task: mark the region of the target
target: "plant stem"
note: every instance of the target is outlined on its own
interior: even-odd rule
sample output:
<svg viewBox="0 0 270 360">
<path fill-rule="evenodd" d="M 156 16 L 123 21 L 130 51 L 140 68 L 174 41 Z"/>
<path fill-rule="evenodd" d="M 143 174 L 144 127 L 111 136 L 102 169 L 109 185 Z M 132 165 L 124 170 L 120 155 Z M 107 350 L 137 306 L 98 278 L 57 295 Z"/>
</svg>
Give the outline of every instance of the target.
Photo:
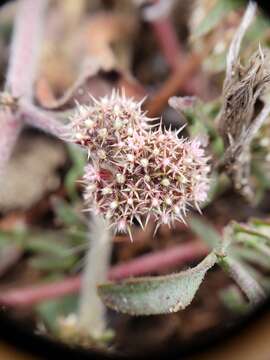
<svg viewBox="0 0 270 360">
<path fill-rule="evenodd" d="M 252 304 L 255 305 L 261 303 L 265 299 L 266 295 L 263 289 L 257 282 L 248 272 L 242 264 L 233 258 L 228 256 L 220 257 L 219 263 L 222 268 L 231 276 L 241 289 L 247 297 Z"/>
<path fill-rule="evenodd" d="M 248 28 L 252 22 L 255 17 L 256 13 L 257 6 L 255 2 L 251 1 L 250 1 L 246 10 L 243 18 L 240 25 L 237 30 L 232 41 L 228 51 L 226 62 L 227 62 L 226 67 L 226 78 L 225 82 L 233 76 L 234 72 L 234 67 L 238 61 L 241 43 L 244 36 Z"/>
<path fill-rule="evenodd" d="M 107 279 L 110 262 L 112 244 L 112 240 L 108 222 L 99 216 L 94 216 L 91 220 L 89 231 L 89 248 L 86 258 L 86 262 L 82 278 L 78 319 L 78 326 L 84 331 L 94 337 L 100 337 L 106 329 L 106 323 L 105 314 L 106 310 L 97 293 L 97 285 L 103 282 Z"/>
<path fill-rule="evenodd" d="M 0 138 L 0 177 L 3 173 L 6 165 L 11 155 L 19 134 L 21 130 L 22 126 L 19 119 L 17 115 L 13 114 L 10 110 L 0 110 L 1 135 Z"/>
<path fill-rule="evenodd" d="M 65 137 L 67 130 L 65 126 L 59 121 L 54 118 L 54 115 L 49 112 L 40 110 L 29 102 L 21 102 L 20 107 L 20 115 L 26 124 L 37 128 L 58 138 L 62 140 L 68 140 Z"/>
<path fill-rule="evenodd" d="M 39 49 L 41 38 L 42 21 L 46 6 L 48 0 L 20 0 L 18 6 L 12 39 L 6 83 L 5 87 L 7 92 L 10 92 L 11 96 L 20 99 L 22 98 L 31 100 L 33 84 L 36 71 Z M 18 114 L 10 109 L 6 110 L 4 108 L 0 110 L 1 133 L 0 140 L 0 175 L 2 175 L 5 166 L 11 155 L 23 125 L 22 120 Z"/>
<path fill-rule="evenodd" d="M 172 73 L 163 85 L 160 90 L 158 90 L 151 100 L 146 103 L 146 107 L 148 116 L 156 116 L 160 115 L 162 111 L 167 104 L 169 98 L 179 91 L 186 83 L 190 78 L 199 68 L 206 54 L 204 53 L 202 54 L 192 53 L 187 55 L 181 66 L 177 68 L 177 70 Z"/>
<path fill-rule="evenodd" d="M 167 270 L 175 266 L 183 266 L 186 262 L 195 260 L 208 254 L 209 250 L 202 242 L 195 240 L 163 250 L 141 256 L 128 262 L 121 263 L 112 267 L 109 272 L 108 277 L 111 280 L 118 280 L 132 276 L 136 276 L 158 271 Z M 78 292 L 81 286 L 81 276 L 74 276 L 63 280 L 47 284 L 32 286 L 16 289 L 11 289 L 0 295 L 0 302 L 9 306 L 31 306 L 43 301 L 48 300 Z"/>
<path fill-rule="evenodd" d="M 11 92 L 12 96 L 17 97 L 24 97 L 30 99 L 32 98 L 33 90 L 33 83 L 35 79 L 41 41 L 44 14 L 46 9 L 47 0 L 20 0 L 18 3 L 18 7 L 14 26 L 9 63 L 7 74 L 6 86 L 7 90 Z"/>
<path fill-rule="evenodd" d="M 183 59 L 183 51 L 178 40 L 171 21 L 169 17 L 159 19 L 150 22 L 151 27 L 159 45 L 162 52 L 168 64 L 172 70 L 176 70 L 180 66 Z"/>
</svg>

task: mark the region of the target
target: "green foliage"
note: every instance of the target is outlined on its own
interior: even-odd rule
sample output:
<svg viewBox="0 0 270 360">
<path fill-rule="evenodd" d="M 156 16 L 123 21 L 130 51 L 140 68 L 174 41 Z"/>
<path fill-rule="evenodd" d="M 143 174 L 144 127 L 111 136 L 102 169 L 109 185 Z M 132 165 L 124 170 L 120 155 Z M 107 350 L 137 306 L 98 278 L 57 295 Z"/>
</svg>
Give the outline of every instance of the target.
<svg viewBox="0 0 270 360">
<path fill-rule="evenodd" d="M 217 249 L 222 241 L 222 237 L 214 227 L 208 222 L 201 217 L 200 219 L 198 216 L 193 216 L 189 219 L 188 223 L 192 231 L 206 243 L 209 247 L 213 249 Z"/>
<path fill-rule="evenodd" d="M 57 335 L 58 329 L 58 319 L 76 311 L 78 299 L 77 296 L 71 295 L 70 296 L 66 296 L 62 298 L 54 300 L 46 301 L 38 305 L 35 310 L 41 320 L 49 330 L 49 331 Z"/>
<path fill-rule="evenodd" d="M 70 204 L 62 200 L 54 201 L 54 210 L 61 229 L 57 229 L 51 230 L 25 227 L 15 229 L 11 231 L 0 231 L 0 249 L 12 244 L 18 246 L 26 253 L 31 255 L 28 259 L 28 263 L 30 267 L 44 271 L 47 276 L 51 274 L 60 273 L 73 270 L 76 265 L 80 260 L 80 253 L 87 245 L 87 222 L 85 218 L 81 213 L 81 209 L 76 207 L 76 203 Z"/>
<path fill-rule="evenodd" d="M 243 294 L 241 292 L 238 287 L 234 285 L 230 285 L 229 287 L 220 291 L 220 297 L 225 306 L 231 311 L 237 314 L 245 315 L 250 309 L 250 306 L 244 298 Z"/>
<path fill-rule="evenodd" d="M 205 35 L 215 28 L 220 21 L 231 11 L 235 10 L 240 7 L 244 5 L 244 1 L 240 0 L 217 0 L 215 4 L 204 19 L 201 22 L 193 35 L 195 37 L 199 37 Z"/>
<path fill-rule="evenodd" d="M 250 27 L 247 32 L 246 35 L 247 40 L 252 43 L 253 42 L 257 42 L 258 40 L 261 42 L 270 26 L 270 22 L 269 18 L 261 14 L 257 16 L 254 22 Z"/>
<path fill-rule="evenodd" d="M 194 268 L 176 274 L 154 277 L 146 277 L 131 279 L 125 281 L 103 284 L 98 287 L 98 292 L 105 305 L 117 311 L 134 315 L 148 315 L 169 313 L 185 309 L 190 304 L 196 293 L 208 270 L 217 263 L 236 283 L 249 300 L 250 305 L 246 303 L 238 289 L 233 288 L 225 289 L 220 295 L 225 303 L 236 312 L 243 313 L 249 310 L 251 304 L 257 304 L 265 298 L 265 278 L 252 266 L 255 264 L 268 269 L 270 265 L 269 259 L 270 255 L 267 250 L 269 238 L 270 223 L 266 221 L 251 219 L 248 224 L 232 223 L 225 228 L 222 235 L 208 223 L 197 217 L 191 217 L 189 224 L 192 230 L 214 250 Z M 252 246 L 252 252 L 248 251 Z"/>
<path fill-rule="evenodd" d="M 148 315 L 170 313 L 185 309 L 192 301 L 206 273 L 216 262 L 216 257 L 214 253 L 210 253 L 205 259 L 194 268 L 171 275 L 155 277 L 146 277 L 126 280 L 120 283 L 111 283 L 100 285 L 98 289 L 98 293 L 105 304 L 109 307 L 115 310 L 133 315 Z"/>
<path fill-rule="evenodd" d="M 82 151 L 81 148 L 69 144 L 67 147 L 72 164 L 67 173 L 65 179 L 65 187 L 71 199 L 75 200 L 78 198 L 77 185 L 77 180 L 81 178 L 83 175 L 83 171 L 86 161 L 86 156 L 85 152 Z"/>
</svg>

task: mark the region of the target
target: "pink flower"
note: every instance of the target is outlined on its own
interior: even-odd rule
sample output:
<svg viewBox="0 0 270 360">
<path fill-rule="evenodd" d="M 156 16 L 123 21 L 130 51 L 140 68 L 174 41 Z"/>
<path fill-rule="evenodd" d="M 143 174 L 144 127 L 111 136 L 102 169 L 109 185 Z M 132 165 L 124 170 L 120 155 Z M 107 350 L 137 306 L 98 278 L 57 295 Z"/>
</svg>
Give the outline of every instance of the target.
<svg viewBox="0 0 270 360">
<path fill-rule="evenodd" d="M 129 231 L 135 218 L 143 228 L 151 215 L 156 219 L 157 225 L 164 223 L 171 225 L 176 221 L 184 221 L 184 217 L 189 206 L 194 205 L 198 206 L 206 200 L 209 183 L 208 175 L 210 168 L 207 163 L 208 158 L 199 152 L 192 151 L 194 145 L 193 140 L 179 139 L 175 133 L 167 131 L 163 134 L 161 128 L 156 131 L 136 135 L 134 140 L 136 144 L 136 137 L 139 142 L 138 147 L 129 147 L 128 142 L 111 162 L 110 166 L 101 161 L 90 164 L 86 167 L 85 182 L 86 187 L 85 196 L 89 210 L 102 214 L 110 220 L 116 231 Z M 100 172 L 107 175 L 100 177 Z M 143 138 L 144 144 L 140 146 Z"/>
<path fill-rule="evenodd" d="M 78 110 L 72 120 L 73 140 L 88 150 L 90 161 L 86 167 L 84 179 L 85 187 L 85 198 L 89 211 L 102 215 L 109 220 L 116 231 L 131 233 L 130 229 L 135 219 L 143 228 L 151 216 L 157 221 L 157 228 L 162 222 L 170 225 L 177 221 L 183 221 L 189 207 L 194 205 L 199 209 L 200 204 L 206 200 L 209 187 L 209 168 L 208 159 L 198 138 L 192 140 L 178 137 L 178 133 L 168 130 L 162 131 L 161 125 L 157 130 L 151 130 L 149 120 L 141 110 L 141 104 L 114 92 L 111 97 L 102 98 L 98 101 L 93 98 L 93 105 L 89 106 L 78 105 Z"/>
<path fill-rule="evenodd" d="M 84 105 L 78 104 L 77 110 L 71 119 L 71 141 L 75 142 L 84 147 L 88 150 L 89 157 L 104 160 L 109 158 L 119 151 L 123 145 L 123 141 L 132 137 L 134 128 L 138 128 L 142 131 L 147 128 L 148 119 L 145 114 L 141 109 L 142 102 L 136 102 L 131 99 L 125 97 L 124 93 L 120 94 L 114 91 L 110 97 L 106 96 L 98 100 L 92 97 L 88 105 Z"/>
</svg>

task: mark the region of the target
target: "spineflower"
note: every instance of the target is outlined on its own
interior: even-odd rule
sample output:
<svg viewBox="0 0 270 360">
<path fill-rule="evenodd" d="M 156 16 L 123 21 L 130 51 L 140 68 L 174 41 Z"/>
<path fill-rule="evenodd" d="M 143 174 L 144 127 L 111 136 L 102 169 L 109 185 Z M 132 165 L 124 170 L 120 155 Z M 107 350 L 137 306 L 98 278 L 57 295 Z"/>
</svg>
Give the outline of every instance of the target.
<svg viewBox="0 0 270 360">
<path fill-rule="evenodd" d="M 152 215 L 158 226 L 163 223 L 171 225 L 176 221 L 183 221 L 189 207 L 196 206 L 198 210 L 200 205 L 206 200 L 209 187 L 209 176 L 210 167 L 199 139 L 187 139 L 178 137 L 180 131 L 162 130 L 161 126 L 154 131 L 149 124 L 149 120 L 141 110 L 141 104 L 115 93 L 110 97 L 101 98 L 99 102 L 94 99 L 92 107 L 79 105 L 78 113 L 74 117 L 72 126 L 75 131 L 75 142 L 87 148 L 90 160 L 85 169 L 84 181 L 85 187 L 85 197 L 89 212 L 101 215 L 109 221 L 116 232 L 127 232 L 131 235 L 130 228 L 136 219 L 143 229 Z M 100 136 L 101 130 L 104 136 Z"/>
<path fill-rule="evenodd" d="M 72 141 L 86 148 L 91 159 L 107 160 L 114 156 L 122 142 L 128 137 L 132 137 L 134 129 L 140 130 L 142 132 L 147 128 L 147 124 L 150 119 L 147 118 L 141 108 L 142 102 L 136 102 L 126 97 L 124 93 L 113 91 L 111 95 L 103 97 L 99 100 L 91 97 L 91 103 L 87 105 L 77 104 L 77 109 L 71 120 L 71 127 Z"/>
<path fill-rule="evenodd" d="M 200 204 L 206 200 L 209 186 L 208 172 L 209 168 L 206 158 L 198 140 L 178 139 L 177 134 L 169 131 L 163 133 L 160 128 L 158 131 L 148 133 L 143 135 L 135 133 L 118 154 L 113 160 L 113 165 L 109 165 L 103 162 L 93 162 L 87 166 L 84 179 L 86 187 L 85 198 L 90 210 L 107 218 L 118 232 L 130 232 L 130 228 L 135 218 L 143 228 L 152 214 L 158 225 L 162 223 L 170 225 L 177 221 L 183 221 L 188 207 L 195 204 L 198 209 Z"/>
</svg>

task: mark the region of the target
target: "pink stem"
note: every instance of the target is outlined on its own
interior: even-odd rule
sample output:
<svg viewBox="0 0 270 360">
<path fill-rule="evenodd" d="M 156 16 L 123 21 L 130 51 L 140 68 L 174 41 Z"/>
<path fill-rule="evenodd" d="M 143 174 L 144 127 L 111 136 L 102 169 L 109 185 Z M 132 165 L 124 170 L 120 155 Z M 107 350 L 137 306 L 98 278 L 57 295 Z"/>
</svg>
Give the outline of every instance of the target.
<svg viewBox="0 0 270 360">
<path fill-rule="evenodd" d="M 14 27 L 8 71 L 7 70 L 6 90 L 11 92 L 12 97 L 20 97 L 31 99 L 34 79 L 36 69 L 40 42 L 43 14 L 48 0 L 19 0 L 18 9 Z M 1 132 L 0 139 L 0 175 L 1 175 L 11 155 L 23 125 L 19 114 L 14 114 L 9 110 L 1 110 L 0 115 Z"/>
<path fill-rule="evenodd" d="M 150 23 L 154 34 L 157 40 L 164 57 L 171 68 L 174 70 L 178 68 L 182 60 L 183 50 L 179 42 L 170 18 L 166 17 L 153 21 Z"/>
<path fill-rule="evenodd" d="M 128 262 L 113 266 L 109 272 L 109 280 L 118 280 L 132 276 L 136 276 L 158 271 L 166 270 L 175 266 L 180 266 L 189 261 L 193 261 L 206 255 L 209 251 L 206 245 L 196 240 L 191 242 L 175 246 L 171 248 L 142 256 Z M 78 292 L 81 285 L 81 276 L 75 276 L 53 283 L 22 288 L 20 289 L 9 290 L 4 293 L 0 294 L 0 302 L 5 305 L 12 306 L 31 306 L 43 301 L 59 297 Z"/>
<path fill-rule="evenodd" d="M 6 165 L 11 155 L 17 139 L 22 127 L 22 125 L 19 118 L 8 110 L 0 110 L 0 122 L 1 126 L 0 131 L 1 132 L 0 139 L 0 177 L 3 173 Z"/>
<path fill-rule="evenodd" d="M 65 125 L 61 124 L 61 122 L 55 119 L 51 113 L 43 111 L 39 109 L 33 105 L 27 102 L 20 102 L 20 115 L 26 124 L 35 127 L 44 131 L 63 140 L 66 140 L 67 129 Z"/>
<path fill-rule="evenodd" d="M 33 87 L 37 66 L 42 34 L 43 20 L 47 2 L 47 0 L 20 0 L 18 3 L 18 7 L 14 27 L 7 76 L 6 87 L 14 97 L 24 97 L 30 99 L 32 98 Z"/>
</svg>

